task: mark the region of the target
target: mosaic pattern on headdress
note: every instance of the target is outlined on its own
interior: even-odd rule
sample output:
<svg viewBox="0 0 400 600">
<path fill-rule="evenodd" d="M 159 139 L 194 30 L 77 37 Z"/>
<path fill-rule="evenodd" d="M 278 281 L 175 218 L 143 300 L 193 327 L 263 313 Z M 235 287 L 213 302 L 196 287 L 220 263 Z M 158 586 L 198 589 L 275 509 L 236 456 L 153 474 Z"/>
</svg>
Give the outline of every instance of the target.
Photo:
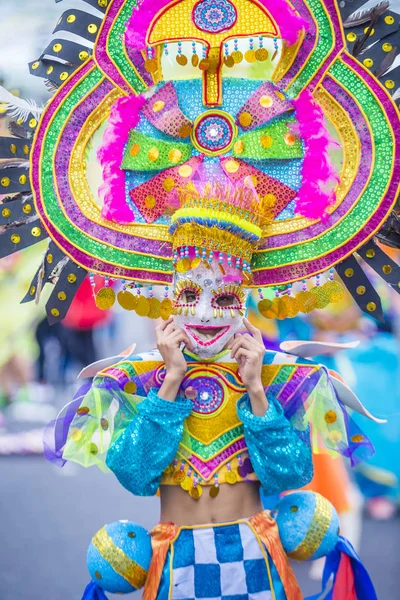
<svg viewBox="0 0 400 600">
<path fill-rule="evenodd" d="M 167 82 L 149 99 L 144 104 L 142 108 L 142 113 L 153 126 L 164 133 L 177 138 L 185 138 L 189 136 L 192 128 L 192 122 L 186 118 L 179 106 L 177 94 L 174 86 L 172 82 Z"/>
</svg>

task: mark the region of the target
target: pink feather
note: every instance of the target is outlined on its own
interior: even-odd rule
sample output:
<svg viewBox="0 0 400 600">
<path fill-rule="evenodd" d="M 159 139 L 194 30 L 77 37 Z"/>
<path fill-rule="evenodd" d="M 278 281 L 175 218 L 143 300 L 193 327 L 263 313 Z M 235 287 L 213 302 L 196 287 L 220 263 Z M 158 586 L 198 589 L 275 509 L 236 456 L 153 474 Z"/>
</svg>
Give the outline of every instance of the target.
<svg viewBox="0 0 400 600">
<path fill-rule="evenodd" d="M 102 211 L 102 216 L 108 220 L 120 223 L 131 223 L 134 219 L 134 215 L 126 202 L 125 185 L 125 173 L 120 167 L 122 160 L 125 146 L 131 129 L 135 127 L 139 119 L 140 109 L 146 100 L 141 96 L 132 96 L 118 99 L 112 108 L 107 127 L 103 136 L 102 144 L 98 150 L 97 157 L 99 162 L 103 169 L 103 183 L 99 189 L 99 193 L 104 199 Z"/>
<path fill-rule="evenodd" d="M 169 4 L 172 0 L 143 0 L 139 8 L 133 12 L 131 17 L 127 24 L 125 34 L 125 41 L 127 45 L 142 50 L 146 47 L 147 43 L 146 37 L 152 21 L 156 14 Z M 296 42 L 300 32 L 303 28 L 307 31 L 308 27 L 308 21 L 296 14 L 285 0 L 259 0 L 261 4 L 273 18 L 279 29 L 281 38 L 285 40 L 291 45 Z"/>
<path fill-rule="evenodd" d="M 330 160 L 328 152 L 331 146 L 336 145 L 332 140 L 325 124 L 323 111 L 316 103 L 308 90 L 304 90 L 294 102 L 298 124 L 298 131 L 305 144 L 305 154 L 302 169 L 302 184 L 296 200 L 296 211 L 300 214 L 309 218 L 317 219 L 326 216 L 326 208 L 334 202 L 336 197 L 333 189 L 327 189 L 339 180 L 337 172 Z"/>
</svg>

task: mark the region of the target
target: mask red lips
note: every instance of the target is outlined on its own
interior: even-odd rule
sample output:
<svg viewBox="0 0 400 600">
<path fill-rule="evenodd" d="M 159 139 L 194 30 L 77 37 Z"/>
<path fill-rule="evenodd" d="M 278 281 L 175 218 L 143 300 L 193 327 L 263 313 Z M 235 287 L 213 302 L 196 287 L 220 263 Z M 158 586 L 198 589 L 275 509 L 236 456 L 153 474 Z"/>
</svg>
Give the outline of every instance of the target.
<svg viewBox="0 0 400 600">
<path fill-rule="evenodd" d="M 203 346 L 207 346 L 213 344 L 223 336 L 230 328 L 230 326 L 223 326 L 215 327 L 199 325 L 193 326 L 189 325 L 185 325 L 186 330 L 189 332 L 196 342 Z"/>
</svg>

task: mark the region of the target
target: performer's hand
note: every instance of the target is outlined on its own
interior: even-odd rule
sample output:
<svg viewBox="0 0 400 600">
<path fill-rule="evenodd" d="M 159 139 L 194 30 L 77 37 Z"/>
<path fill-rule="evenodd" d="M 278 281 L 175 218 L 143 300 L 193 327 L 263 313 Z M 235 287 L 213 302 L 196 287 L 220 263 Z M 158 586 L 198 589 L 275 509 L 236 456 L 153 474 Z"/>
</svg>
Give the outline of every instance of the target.
<svg viewBox="0 0 400 600">
<path fill-rule="evenodd" d="M 175 326 L 172 317 L 170 319 L 156 328 L 156 333 L 157 347 L 165 363 L 166 373 L 165 379 L 158 393 L 163 399 L 174 400 L 178 391 L 181 382 L 187 370 L 187 363 L 181 349 L 181 344 L 184 343 L 190 350 L 192 346 L 188 336 L 183 330 Z"/>
<path fill-rule="evenodd" d="M 237 333 L 230 345 L 231 349 L 231 357 L 237 360 L 239 367 L 239 374 L 243 383 L 247 389 L 250 399 L 252 405 L 253 413 L 262 416 L 268 407 L 268 402 L 263 388 L 261 376 L 265 347 L 262 338 L 261 332 L 256 328 L 245 318 L 244 323 L 248 331 L 247 333 Z"/>
</svg>

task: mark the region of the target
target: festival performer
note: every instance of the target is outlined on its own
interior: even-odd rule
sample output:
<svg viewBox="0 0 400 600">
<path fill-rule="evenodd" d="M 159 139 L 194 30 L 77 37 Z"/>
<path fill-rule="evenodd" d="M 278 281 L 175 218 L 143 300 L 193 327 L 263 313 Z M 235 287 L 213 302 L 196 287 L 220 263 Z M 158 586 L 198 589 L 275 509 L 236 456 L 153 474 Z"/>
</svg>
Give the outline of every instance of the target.
<svg viewBox="0 0 400 600">
<path fill-rule="evenodd" d="M 323 586 L 333 574 L 333 588 L 324 597 L 376 599 L 373 587 L 353 548 L 338 533 L 338 519 L 330 504 L 317 494 L 289 495 L 281 501 L 276 521 L 259 504 L 259 486 L 274 494 L 306 484 L 312 477 L 311 450 L 321 446 L 356 463 L 373 452 L 371 444 L 348 416 L 345 406 L 373 418 L 344 383 L 321 366 L 303 358 L 301 346 L 288 354 L 264 350 L 260 333 L 245 319 L 248 290 L 260 290 L 259 312 L 266 318 L 289 318 L 338 301 L 343 294 L 335 269 L 365 312 L 381 319 L 380 299 L 363 272 L 360 256 L 398 291 L 399 269 L 372 240 L 390 216 L 398 189 L 398 115 L 389 95 L 367 67 L 350 54 L 359 52 L 368 38 L 351 19 L 345 38 L 338 6 L 330 0 L 157 0 L 84 1 L 91 10 L 66 10 L 58 23 L 52 41 L 30 70 L 60 87 L 45 110 L 3 94 L 0 99 L 35 135 L 34 142 L 7 140 L 3 145 L 13 159 L 30 153 L 30 180 L 16 163 L 1 180 L 12 195 L 3 216 L 8 225 L 3 254 L 50 236 L 50 246 L 28 292 L 34 299 L 57 267 L 56 285 L 45 307 L 51 323 L 63 318 L 77 288 L 88 272 L 98 307 L 107 310 L 116 302 L 142 316 L 166 321 L 157 328 L 158 350 L 92 367 L 93 385 L 86 385 L 46 434 L 46 456 L 62 465 L 67 459 L 113 471 L 125 487 L 136 494 L 161 496 L 161 523 L 151 532 L 152 552 L 146 532 L 136 524 L 113 523 L 95 534 L 88 555 L 92 581 L 85 592 L 84 600 L 104 597 L 102 590 L 128 592 L 144 586 L 144 600 L 208 598 L 297 600 L 302 595 L 287 558 L 316 558 L 328 553 Z M 399 22 L 385 7 L 362 13 L 369 31 L 394 32 Z M 375 56 L 381 77 L 386 86 L 387 61 Z M 264 298 L 263 288 L 272 286 L 276 298 Z M 95 286 L 94 272 L 105 278 L 103 286 Z M 25 194 L 32 185 L 34 206 Z M 163 286 L 161 301 L 154 286 Z"/>
</svg>

